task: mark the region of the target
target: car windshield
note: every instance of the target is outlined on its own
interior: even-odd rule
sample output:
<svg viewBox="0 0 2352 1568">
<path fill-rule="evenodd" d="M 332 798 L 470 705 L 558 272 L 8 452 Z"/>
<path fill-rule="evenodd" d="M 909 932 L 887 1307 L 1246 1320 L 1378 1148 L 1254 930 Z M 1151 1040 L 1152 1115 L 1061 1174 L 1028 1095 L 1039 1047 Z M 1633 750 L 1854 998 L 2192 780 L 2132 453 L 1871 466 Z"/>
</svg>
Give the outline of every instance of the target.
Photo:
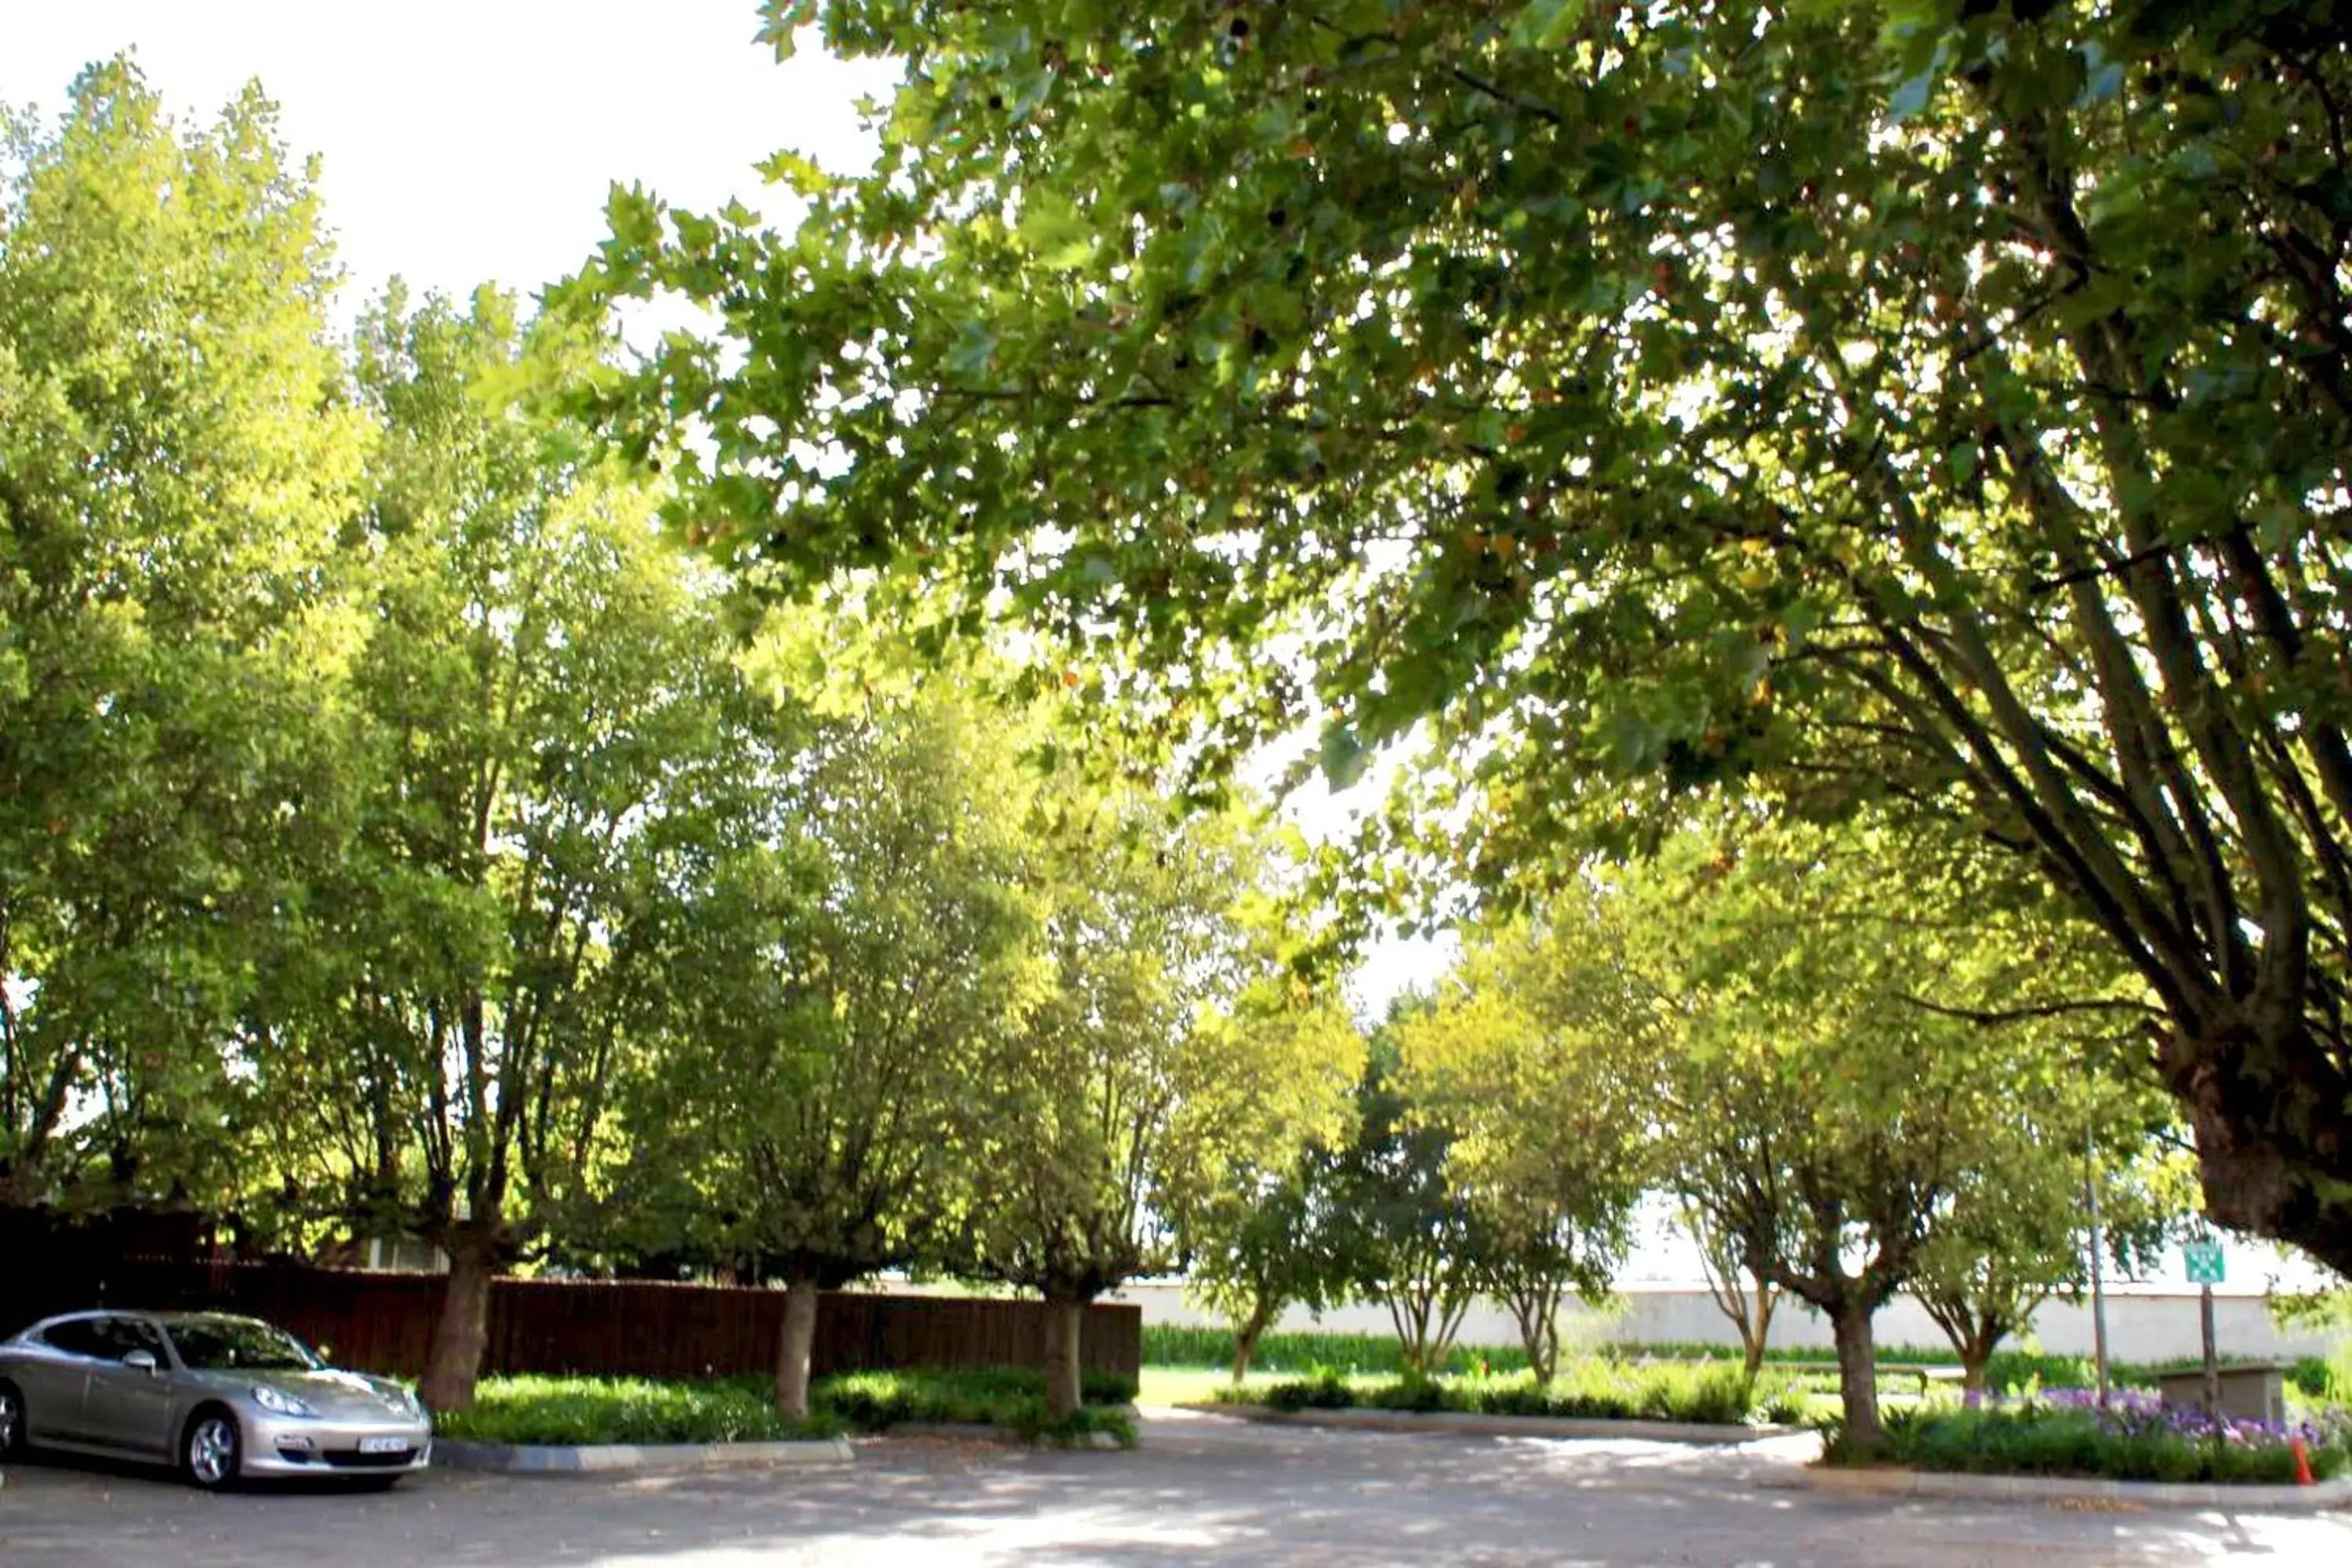
<svg viewBox="0 0 2352 1568">
<path fill-rule="evenodd" d="M 323 1364 L 301 1342 L 281 1330 L 257 1321 L 226 1320 L 198 1320 L 170 1324 L 170 1333 L 182 1363 L 189 1368 L 204 1370 L 313 1370 Z"/>
</svg>

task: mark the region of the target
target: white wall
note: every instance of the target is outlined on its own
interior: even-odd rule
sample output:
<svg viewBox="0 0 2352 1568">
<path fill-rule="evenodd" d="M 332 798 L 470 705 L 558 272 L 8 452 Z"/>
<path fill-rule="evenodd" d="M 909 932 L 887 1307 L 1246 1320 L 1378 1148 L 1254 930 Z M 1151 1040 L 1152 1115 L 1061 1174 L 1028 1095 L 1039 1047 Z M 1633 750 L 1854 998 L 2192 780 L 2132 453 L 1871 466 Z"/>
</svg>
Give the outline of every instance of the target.
<svg viewBox="0 0 2352 1568">
<path fill-rule="evenodd" d="M 1622 1312 L 1600 1317 L 1576 1307 L 1563 1329 L 1582 1342 L 1700 1342 L 1737 1351 L 1737 1333 L 1704 1289 L 1636 1285 L 1621 1289 Z M 2106 1313 L 2110 1356 L 2116 1361 L 2152 1362 L 2200 1354 L 2199 1300 L 2194 1293 L 2127 1285 L 2108 1293 Z M 2262 1295 L 2216 1292 L 2217 1342 L 2225 1355 L 2285 1360 L 2327 1352 L 2326 1333 L 2280 1334 L 2273 1327 Z M 2032 1332 L 2042 1350 L 2059 1354 L 2091 1354 L 2093 1335 L 2089 1305 L 2053 1301 L 2037 1313 Z M 1178 1282 L 1139 1282 L 1112 1299 L 1139 1304 L 1145 1323 L 1222 1325 L 1186 1299 Z M 1393 1332 L 1385 1310 L 1373 1303 L 1355 1303 L 1315 1317 L 1295 1307 L 1278 1323 L 1280 1331 Z M 1941 1347 L 1945 1337 L 1915 1302 L 1902 1296 L 1879 1313 L 1875 1334 L 1881 1346 Z M 1831 1348 L 1828 1321 L 1785 1300 L 1776 1314 L 1770 1341 L 1775 1346 Z M 1482 1301 L 1472 1309 L 1459 1337 L 1463 1344 L 1517 1344 L 1518 1335 L 1509 1313 L 1497 1305 Z"/>
</svg>

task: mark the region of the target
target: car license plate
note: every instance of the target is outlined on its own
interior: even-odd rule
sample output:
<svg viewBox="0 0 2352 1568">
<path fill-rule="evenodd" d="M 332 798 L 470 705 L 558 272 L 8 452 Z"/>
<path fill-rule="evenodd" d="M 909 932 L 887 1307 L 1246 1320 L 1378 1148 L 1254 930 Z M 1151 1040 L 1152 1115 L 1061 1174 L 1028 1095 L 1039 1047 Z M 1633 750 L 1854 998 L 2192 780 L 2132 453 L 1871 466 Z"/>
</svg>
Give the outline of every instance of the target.
<svg viewBox="0 0 2352 1568">
<path fill-rule="evenodd" d="M 391 1436 L 361 1437 L 358 1447 L 359 1453 L 369 1455 L 404 1452 L 410 1448 L 411 1443 L 405 1438 Z"/>
</svg>

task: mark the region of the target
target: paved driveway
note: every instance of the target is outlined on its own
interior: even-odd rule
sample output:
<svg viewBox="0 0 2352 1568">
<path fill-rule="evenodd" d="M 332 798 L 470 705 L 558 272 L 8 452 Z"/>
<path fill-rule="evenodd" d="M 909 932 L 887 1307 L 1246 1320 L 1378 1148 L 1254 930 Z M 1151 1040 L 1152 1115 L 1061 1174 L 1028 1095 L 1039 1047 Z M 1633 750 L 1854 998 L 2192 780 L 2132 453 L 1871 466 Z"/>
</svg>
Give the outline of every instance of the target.
<svg viewBox="0 0 2352 1568">
<path fill-rule="evenodd" d="M 1171 1415 L 1149 1420 L 1142 1452 L 1056 1454 L 915 1441 L 864 1445 L 857 1465 L 838 1470 L 632 1481 L 509 1479 L 437 1471 L 386 1494 L 205 1496 L 140 1475 L 40 1465 L 13 1468 L 0 1494 L 0 1568 L 235 1568 L 278 1563 L 730 1568 L 786 1563 L 1465 1563 L 1846 1565 L 2049 1563 L 2049 1568 L 2190 1563 L 2240 1557 L 2290 1568 L 2352 1566 L 2352 1521 L 1833 1499 L 1757 1485 L 1766 1468 L 1793 1463 L 1785 1448 L 1698 1451 L 1662 1445 L 1378 1435 L 1247 1426 L 1220 1417 Z"/>
</svg>

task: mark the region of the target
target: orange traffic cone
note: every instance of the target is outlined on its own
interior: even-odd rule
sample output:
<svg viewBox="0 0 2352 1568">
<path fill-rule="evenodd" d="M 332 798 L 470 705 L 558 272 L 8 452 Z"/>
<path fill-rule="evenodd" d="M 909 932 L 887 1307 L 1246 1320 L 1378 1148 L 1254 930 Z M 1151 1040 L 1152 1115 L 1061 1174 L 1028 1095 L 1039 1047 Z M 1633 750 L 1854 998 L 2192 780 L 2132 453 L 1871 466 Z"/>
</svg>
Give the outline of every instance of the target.
<svg viewBox="0 0 2352 1568">
<path fill-rule="evenodd" d="M 2315 1484 L 2314 1477 L 2309 1466 L 2305 1446 L 2302 1437 L 2296 1436 L 2290 1442 L 2295 1468 L 2295 1484 L 2302 1486 L 2310 1486 Z"/>
</svg>

